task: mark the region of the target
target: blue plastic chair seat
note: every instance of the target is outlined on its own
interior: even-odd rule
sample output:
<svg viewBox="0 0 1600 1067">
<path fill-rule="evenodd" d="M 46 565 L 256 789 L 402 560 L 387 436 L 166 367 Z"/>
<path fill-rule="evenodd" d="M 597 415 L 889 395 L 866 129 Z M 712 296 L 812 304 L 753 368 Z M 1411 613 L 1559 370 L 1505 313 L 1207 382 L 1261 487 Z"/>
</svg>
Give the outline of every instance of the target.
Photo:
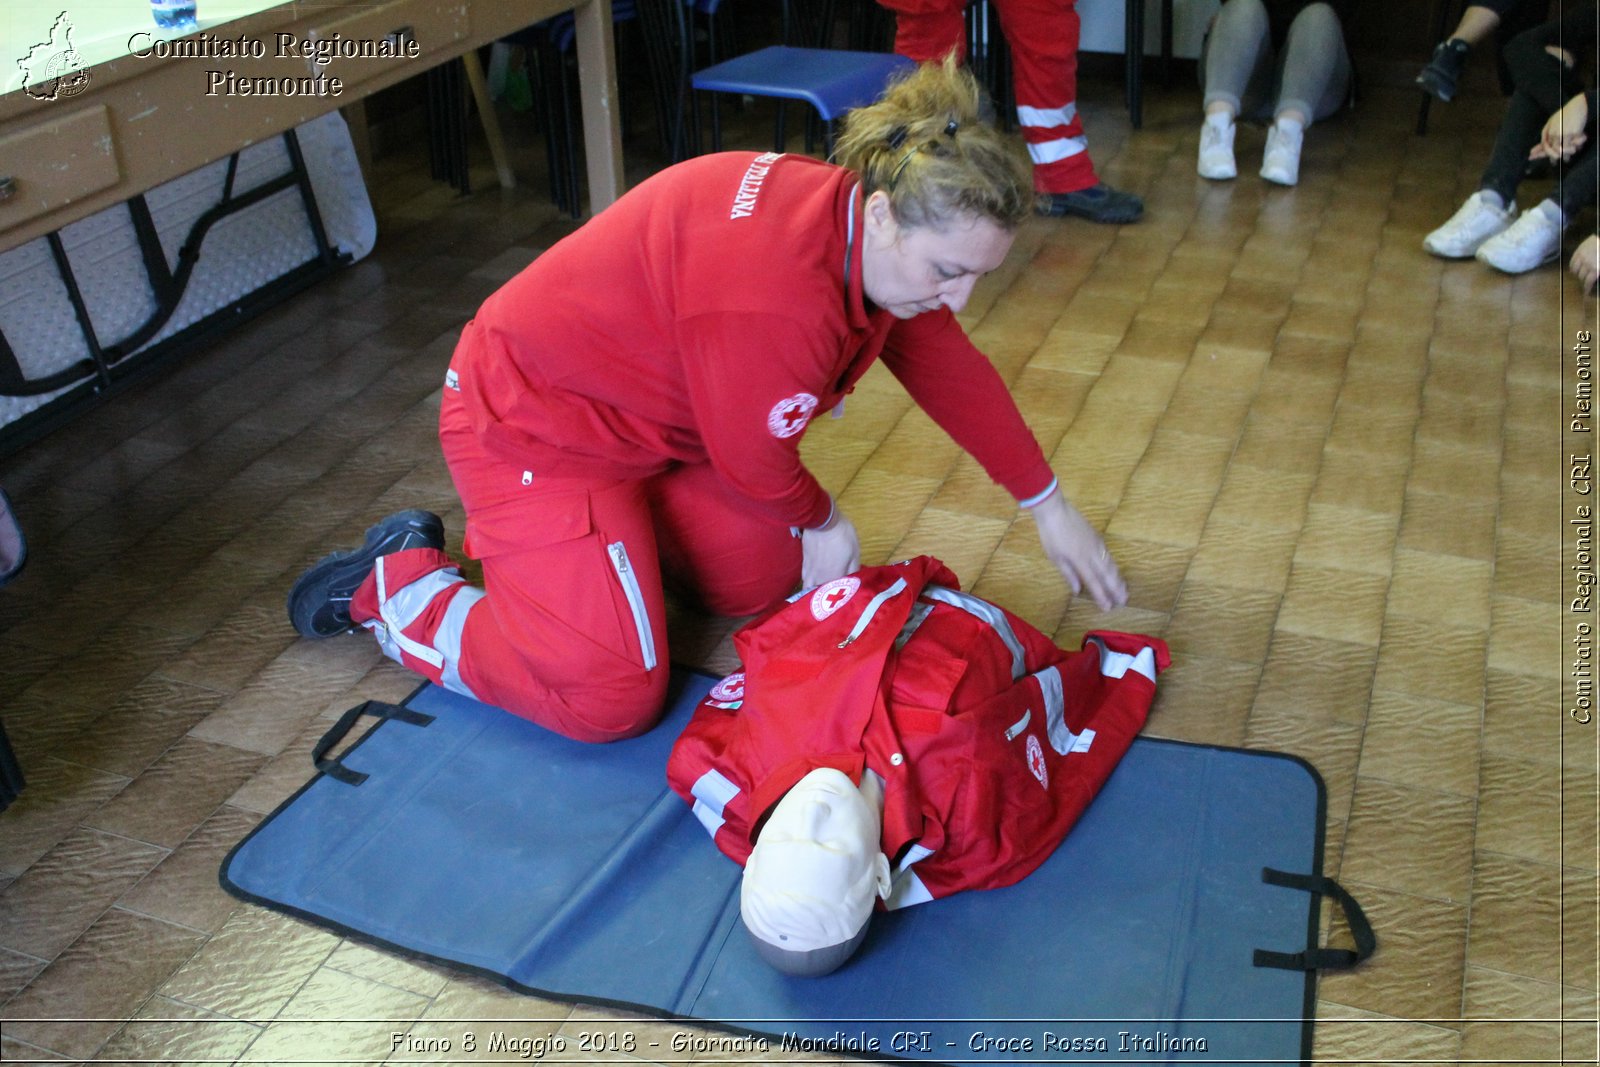
<svg viewBox="0 0 1600 1067">
<path fill-rule="evenodd" d="M 914 65 L 910 60 L 896 54 L 784 46 L 770 46 L 702 69 L 692 76 L 692 85 L 698 90 L 803 100 L 813 105 L 823 119 L 830 122 L 854 107 L 866 105 L 879 98 L 891 76 Z"/>
</svg>

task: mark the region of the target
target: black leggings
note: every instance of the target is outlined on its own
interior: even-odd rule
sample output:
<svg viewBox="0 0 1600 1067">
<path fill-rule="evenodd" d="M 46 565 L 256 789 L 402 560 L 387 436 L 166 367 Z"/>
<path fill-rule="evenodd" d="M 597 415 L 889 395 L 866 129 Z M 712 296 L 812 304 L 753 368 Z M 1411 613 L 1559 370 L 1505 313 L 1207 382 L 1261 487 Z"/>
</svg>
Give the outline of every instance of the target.
<svg viewBox="0 0 1600 1067">
<path fill-rule="evenodd" d="M 1547 119 L 1584 88 L 1577 73 L 1545 50 L 1546 46 L 1560 43 L 1563 39 L 1563 22 L 1550 22 L 1520 34 L 1507 43 L 1503 54 L 1513 76 L 1514 86 L 1491 156 L 1480 182 L 1480 188 L 1497 192 L 1508 205 L 1513 201 L 1528 164 L 1530 151 L 1538 142 Z M 1562 165 L 1553 197 L 1569 216 L 1593 199 L 1596 179 L 1595 114 L 1589 116 L 1588 130 L 1591 140 L 1573 159 Z M 1570 34 L 1565 38 L 1570 50 L 1574 43 Z"/>
</svg>

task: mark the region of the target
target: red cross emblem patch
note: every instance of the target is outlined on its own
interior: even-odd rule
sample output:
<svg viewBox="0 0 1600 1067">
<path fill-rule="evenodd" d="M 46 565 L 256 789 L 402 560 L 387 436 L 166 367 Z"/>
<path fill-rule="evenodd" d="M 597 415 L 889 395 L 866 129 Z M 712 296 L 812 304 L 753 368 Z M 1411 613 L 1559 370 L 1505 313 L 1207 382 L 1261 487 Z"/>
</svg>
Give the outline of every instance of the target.
<svg viewBox="0 0 1600 1067">
<path fill-rule="evenodd" d="M 859 587 L 860 581 L 855 577 L 844 577 L 825 584 L 817 588 L 813 593 L 810 600 L 810 609 L 815 619 L 821 622 L 849 601 Z"/>
<path fill-rule="evenodd" d="M 807 393 L 800 393 L 778 402 L 770 411 L 767 420 L 769 431 L 776 437 L 781 439 L 791 437 L 804 430 L 819 402 L 814 395 Z"/>
<path fill-rule="evenodd" d="M 742 671 L 725 677 L 712 688 L 709 693 L 710 699 L 720 702 L 735 702 L 742 701 L 745 681 L 745 675 Z"/>
<path fill-rule="evenodd" d="M 1049 785 L 1049 777 L 1041 745 L 1034 733 L 1028 733 L 1026 741 L 1026 756 L 1029 769 L 1047 790 Z"/>
</svg>

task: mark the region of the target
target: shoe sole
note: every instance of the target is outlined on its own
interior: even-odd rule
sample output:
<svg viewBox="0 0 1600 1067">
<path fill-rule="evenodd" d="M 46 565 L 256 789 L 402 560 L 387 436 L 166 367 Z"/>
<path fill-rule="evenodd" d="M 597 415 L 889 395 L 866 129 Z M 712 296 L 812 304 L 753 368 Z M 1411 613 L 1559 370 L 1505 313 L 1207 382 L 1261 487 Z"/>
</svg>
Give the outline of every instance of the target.
<svg viewBox="0 0 1600 1067">
<path fill-rule="evenodd" d="M 427 511 L 413 509 L 391 515 L 368 529 L 362 545 L 353 549 L 330 553 L 304 572 L 291 589 L 285 602 L 291 624 L 298 633 L 308 638 L 326 638 L 350 631 L 356 625 L 349 621 L 347 611 L 342 624 L 336 616 L 319 624 L 318 615 L 332 597 L 334 590 L 349 586 L 351 596 L 380 556 L 386 554 L 379 549 L 387 542 L 408 532 L 425 538 L 423 547 L 443 548 L 443 524 L 439 517 Z"/>
<path fill-rule="evenodd" d="M 1528 267 L 1520 269 L 1513 269 L 1502 266 L 1494 262 L 1490 259 L 1480 254 L 1475 254 L 1473 258 L 1498 271 L 1510 275 L 1517 275 L 1530 272 L 1556 261 L 1560 256 L 1560 247 L 1539 262 Z"/>
<path fill-rule="evenodd" d="M 1415 79 L 1414 83 L 1420 90 L 1444 103 L 1453 101 L 1454 91 L 1453 87 L 1448 89 L 1429 80 L 1423 75 Z"/>
</svg>

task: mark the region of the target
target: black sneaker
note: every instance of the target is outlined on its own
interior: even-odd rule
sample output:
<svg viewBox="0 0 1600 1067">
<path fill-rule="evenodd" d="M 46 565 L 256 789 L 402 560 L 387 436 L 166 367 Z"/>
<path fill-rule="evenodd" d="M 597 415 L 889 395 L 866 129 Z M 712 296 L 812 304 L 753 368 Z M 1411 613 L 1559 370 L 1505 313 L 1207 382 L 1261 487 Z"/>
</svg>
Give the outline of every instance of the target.
<svg viewBox="0 0 1600 1067">
<path fill-rule="evenodd" d="M 430 512 L 414 509 L 391 515 L 368 529 L 361 547 L 328 555 L 304 572 L 291 589 L 287 602 L 288 616 L 295 630 L 303 636 L 313 638 L 330 637 L 351 629 L 350 603 L 354 593 L 372 570 L 379 557 L 410 548 L 428 547 L 443 550 L 444 544 L 442 519 Z"/>
<path fill-rule="evenodd" d="M 1437 45 L 1430 60 L 1416 78 L 1415 83 L 1423 90 L 1443 102 L 1450 102 L 1456 93 L 1458 85 L 1470 47 L 1467 43 L 1456 39 L 1450 39 Z"/>
<path fill-rule="evenodd" d="M 1036 213 L 1047 216 L 1077 216 L 1096 223 L 1121 224 L 1137 221 L 1143 214 L 1144 202 L 1136 195 L 1116 190 L 1101 182 L 1092 187 L 1065 193 L 1039 193 L 1036 199 Z"/>
</svg>

